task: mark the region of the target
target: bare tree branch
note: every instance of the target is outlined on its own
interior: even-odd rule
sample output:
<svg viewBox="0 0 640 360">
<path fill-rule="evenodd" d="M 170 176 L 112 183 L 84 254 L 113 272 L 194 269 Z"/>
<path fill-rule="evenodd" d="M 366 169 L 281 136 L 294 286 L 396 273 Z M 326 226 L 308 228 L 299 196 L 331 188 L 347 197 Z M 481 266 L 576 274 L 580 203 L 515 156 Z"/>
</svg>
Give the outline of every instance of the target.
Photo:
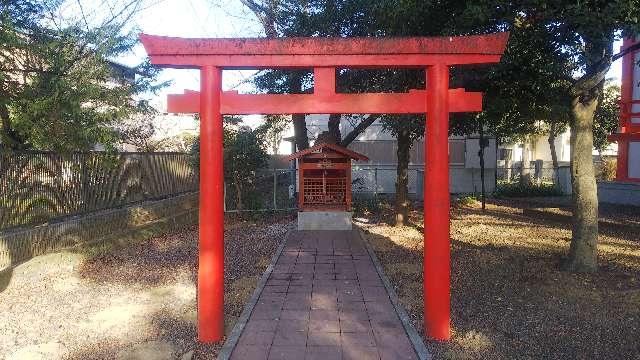
<svg viewBox="0 0 640 360">
<path fill-rule="evenodd" d="M 242 4 L 243 4 L 253 12 L 262 24 L 265 31 L 266 37 L 277 37 L 276 24 L 274 13 L 274 9 L 276 5 L 271 1 L 269 8 L 252 0 L 240 0 Z"/>
<path fill-rule="evenodd" d="M 340 144 L 341 146 L 346 147 L 354 141 L 359 135 L 363 133 L 366 128 L 372 124 L 381 117 L 377 114 L 372 114 L 367 117 L 360 122 L 355 128 L 344 137 Z"/>
<path fill-rule="evenodd" d="M 572 94 L 575 96 L 581 96 L 590 92 L 601 84 L 610 68 L 612 63 L 626 55 L 640 49 L 640 42 L 639 42 L 622 50 L 616 54 L 610 56 L 606 56 L 595 66 L 589 71 L 579 78 L 574 84 L 571 89 Z"/>
</svg>

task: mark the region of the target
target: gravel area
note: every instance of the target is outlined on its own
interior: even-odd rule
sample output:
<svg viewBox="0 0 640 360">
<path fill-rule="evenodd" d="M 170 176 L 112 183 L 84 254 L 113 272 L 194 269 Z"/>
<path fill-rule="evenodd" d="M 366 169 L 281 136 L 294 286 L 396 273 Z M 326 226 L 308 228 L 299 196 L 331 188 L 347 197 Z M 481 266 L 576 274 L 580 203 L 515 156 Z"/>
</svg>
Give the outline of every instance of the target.
<svg viewBox="0 0 640 360">
<path fill-rule="evenodd" d="M 621 359 L 640 358 L 640 209 L 631 207 L 601 206 L 599 250 L 599 272 L 595 274 L 574 274 L 561 271 L 559 265 L 569 246 L 571 235 L 571 213 L 563 201 L 549 202 L 542 200 L 511 200 L 491 200 L 483 214 L 478 203 L 453 206 L 451 214 L 452 288 L 452 315 L 453 339 L 449 342 L 424 341 L 436 358 L 453 359 L 538 359 L 542 358 Z M 412 226 L 396 228 L 384 223 L 390 218 L 391 206 L 384 205 L 359 215 L 367 221 L 361 224 L 417 329 L 422 332 L 423 320 L 422 297 L 422 211 L 412 211 Z"/>
<path fill-rule="evenodd" d="M 86 359 L 177 358 L 214 359 L 221 345 L 201 345 L 196 340 L 197 226 L 174 233 L 151 238 L 125 247 L 99 246 L 37 257 L 15 268 L 10 279 L 3 279 L 8 285 L 0 293 L 0 359 Z M 227 333 L 229 333 L 293 219 L 290 214 L 259 220 L 227 219 L 225 233 L 225 308 Z"/>
</svg>

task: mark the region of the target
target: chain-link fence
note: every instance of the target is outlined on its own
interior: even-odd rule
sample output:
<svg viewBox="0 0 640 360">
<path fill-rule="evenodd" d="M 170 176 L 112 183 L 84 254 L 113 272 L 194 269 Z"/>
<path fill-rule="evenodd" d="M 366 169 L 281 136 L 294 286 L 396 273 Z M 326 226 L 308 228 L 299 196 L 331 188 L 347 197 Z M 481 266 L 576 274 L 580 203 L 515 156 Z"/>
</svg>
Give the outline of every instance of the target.
<svg viewBox="0 0 640 360">
<path fill-rule="evenodd" d="M 252 182 L 252 186 L 237 186 L 233 183 L 225 183 L 225 212 L 253 211 L 290 210 L 297 208 L 296 186 L 297 172 L 295 169 L 265 169 L 257 171 L 253 179 L 246 179 L 247 182 Z"/>
<path fill-rule="evenodd" d="M 226 182 L 225 187 L 225 212 L 262 211 L 289 210 L 297 209 L 298 204 L 297 193 L 297 183 L 298 171 L 294 169 L 266 169 L 258 171 L 252 179 L 245 179 L 245 184 L 238 186 L 232 182 Z M 363 166 L 355 165 L 352 169 L 352 194 L 355 199 L 362 197 L 371 197 L 395 193 L 396 173 L 396 166 Z M 422 171 L 420 167 L 410 167 L 408 172 L 409 192 L 413 196 L 419 186 L 418 171 Z M 252 183 L 252 186 L 246 186 L 246 183 Z"/>
<path fill-rule="evenodd" d="M 250 211 L 293 210 L 297 208 L 297 170 L 293 169 L 260 170 L 255 176 L 255 180 L 245 179 L 249 183 L 254 182 L 255 186 L 237 196 L 239 191 L 233 183 L 226 183 L 225 188 L 225 208 L 226 212 Z M 395 165 L 369 165 L 353 164 L 352 169 L 352 196 L 354 200 L 378 197 L 394 197 L 396 192 L 397 170 Z M 480 169 L 455 166 L 450 168 L 450 192 L 459 194 L 480 192 L 481 186 Z M 422 199 L 422 192 L 424 171 L 422 166 L 416 165 L 410 165 L 408 171 L 408 188 L 409 196 L 418 200 Z M 498 181 L 509 181 L 516 182 L 520 174 L 519 170 L 498 169 Z M 485 187 L 487 194 L 495 191 L 495 169 L 485 169 Z M 536 174 L 541 181 L 553 181 L 553 169 L 545 169 L 539 172 L 531 171 L 531 175 Z"/>
<path fill-rule="evenodd" d="M 507 182 L 518 182 L 522 176 L 529 177 L 532 181 L 557 184 L 559 171 L 557 171 L 553 168 L 525 168 L 524 170 L 520 167 L 514 167 L 510 168 L 497 168 L 497 180 Z"/>
<path fill-rule="evenodd" d="M 361 196 L 374 196 L 382 194 L 393 194 L 396 192 L 397 170 L 394 165 L 386 165 L 367 166 L 355 165 L 352 169 L 352 189 L 354 197 Z M 409 194 L 416 194 L 417 187 L 419 186 L 418 173 L 423 168 L 416 166 L 410 166 L 408 170 L 408 188 Z"/>
</svg>

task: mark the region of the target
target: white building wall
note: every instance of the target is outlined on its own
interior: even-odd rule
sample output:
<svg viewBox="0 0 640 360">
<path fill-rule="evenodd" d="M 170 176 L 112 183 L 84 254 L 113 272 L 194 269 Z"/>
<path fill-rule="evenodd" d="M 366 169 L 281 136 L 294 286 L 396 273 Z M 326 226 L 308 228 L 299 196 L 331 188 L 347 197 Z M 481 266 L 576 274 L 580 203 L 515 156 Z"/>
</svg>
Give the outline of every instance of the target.
<svg viewBox="0 0 640 360">
<path fill-rule="evenodd" d="M 548 141 L 548 135 L 539 135 L 530 140 L 528 143 L 505 144 L 499 147 L 503 149 L 512 149 L 512 161 L 517 162 L 523 160 L 523 151 L 529 151 L 529 158 L 531 161 L 540 160 L 550 163 L 552 162 L 551 150 Z M 570 161 L 570 132 L 568 128 L 567 130 L 556 137 L 554 142 L 559 163 Z"/>
<path fill-rule="evenodd" d="M 628 172 L 628 178 L 640 179 L 640 141 L 630 141 L 629 144 Z"/>
</svg>

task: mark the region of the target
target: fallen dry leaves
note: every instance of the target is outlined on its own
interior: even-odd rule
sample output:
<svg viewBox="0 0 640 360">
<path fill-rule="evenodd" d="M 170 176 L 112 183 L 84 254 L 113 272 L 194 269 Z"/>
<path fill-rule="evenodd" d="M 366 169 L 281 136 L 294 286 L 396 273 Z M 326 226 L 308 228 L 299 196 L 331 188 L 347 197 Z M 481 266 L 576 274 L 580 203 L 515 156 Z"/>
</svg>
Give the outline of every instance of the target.
<svg viewBox="0 0 640 360">
<path fill-rule="evenodd" d="M 525 359 L 558 358 L 610 359 L 640 358 L 640 209 L 603 206 L 601 212 L 599 255 L 600 269 L 597 274 L 571 274 L 560 270 L 559 263 L 568 250 L 571 237 L 570 213 L 564 205 L 547 205 L 544 201 L 506 200 L 491 202 L 483 213 L 477 203 L 470 206 L 454 206 L 451 213 L 452 289 L 452 314 L 453 340 L 445 343 L 426 340 L 427 346 L 437 358 L 456 359 Z M 422 333 L 423 320 L 422 295 L 422 212 L 412 212 L 412 226 L 394 228 L 381 221 L 388 218 L 389 207 L 382 206 L 383 213 L 370 216 L 375 222 L 362 225 L 416 328 Z"/>
<path fill-rule="evenodd" d="M 214 359 L 221 345 L 203 345 L 196 342 L 196 294 L 198 234 L 196 226 L 177 232 L 137 242 L 125 247 L 102 246 L 99 251 L 83 248 L 82 253 L 66 252 L 47 255 L 32 260 L 14 269 L 8 287 L 0 292 L 0 357 L 5 358 L 19 350 L 36 346 L 50 350 L 52 346 L 60 357 L 68 359 L 113 359 L 124 349 L 145 343 L 158 347 L 168 347 L 177 357 L 194 350 L 197 359 Z M 237 319 L 293 219 L 290 214 L 261 220 L 227 219 L 225 231 L 225 303 L 226 325 L 229 332 Z"/>
</svg>

